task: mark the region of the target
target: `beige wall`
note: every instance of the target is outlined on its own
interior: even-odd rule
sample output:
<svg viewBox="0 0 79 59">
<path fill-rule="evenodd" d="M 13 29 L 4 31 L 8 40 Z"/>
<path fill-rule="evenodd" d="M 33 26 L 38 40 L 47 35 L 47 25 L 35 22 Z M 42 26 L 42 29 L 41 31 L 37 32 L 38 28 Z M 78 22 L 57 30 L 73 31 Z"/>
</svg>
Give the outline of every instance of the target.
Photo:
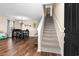
<svg viewBox="0 0 79 59">
<path fill-rule="evenodd" d="M 7 18 L 2 16 L 0 16 L 0 32 L 4 32 L 7 33 Z"/>
<path fill-rule="evenodd" d="M 37 32 L 38 21 L 34 20 L 26 20 L 28 21 L 23 21 L 24 25 L 22 27 L 23 30 L 29 29 L 29 35 L 31 36 L 35 36 L 35 35 Z M 34 27 L 34 22 L 36 25 L 36 27 Z M 24 26 L 26 25 L 32 25 L 30 26 Z"/>
<path fill-rule="evenodd" d="M 63 31 L 64 25 L 64 3 L 57 3 L 59 4 L 55 4 L 54 7 L 54 13 L 57 18 L 57 20 L 60 25 Z"/>
<path fill-rule="evenodd" d="M 15 27 L 16 29 L 20 29 L 21 28 L 20 25 L 19 21 L 15 21 Z"/>
<path fill-rule="evenodd" d="M 58 4 L 54 4 L 53 11 L 53 17 L 56 30 L 58 38 L 58 40 L 60 45 L 61 51 L 62 56 L 63 54 L 64 42 L 64 3 L 56 3 Z"/>
</svg>

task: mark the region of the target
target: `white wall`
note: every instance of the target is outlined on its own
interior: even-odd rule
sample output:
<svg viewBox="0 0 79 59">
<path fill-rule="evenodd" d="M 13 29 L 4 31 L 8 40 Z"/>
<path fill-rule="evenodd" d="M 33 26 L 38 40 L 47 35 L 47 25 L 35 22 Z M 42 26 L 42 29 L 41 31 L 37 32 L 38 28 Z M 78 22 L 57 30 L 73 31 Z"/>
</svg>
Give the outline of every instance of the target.
<svg viewBox="0 0 79 59">
<path fill-rule="evenodd" d="M 39 24 L 38 29 L 37 27 L 38 33 L 38 51 L 41 51 L 41 43 L 43 36 L 44 23 L 44 19 L 45 21 L 44 16 L 45 16 L 44 13 Z"/>
<path fill-rule="evenodd" d="M 53 6 L 50 6 L 50 16 L 52 16 L 52 10 Z"/>
<path fill-rule="evenodd" d="M 63 54 L 64 42 L 64 3 L 56 3 L 58 4 L 54 4 L 53 11 L 53 17 L 56 30 L 58 38 L 58 40 L 60 45 L 61 51 L 62 56 Z"/>
<path fill-rule="evenodd" d="M 7 32 L 7 18 L 5 17 L 0 16 L 0 32 L 8 33 Z"/>
</svg>

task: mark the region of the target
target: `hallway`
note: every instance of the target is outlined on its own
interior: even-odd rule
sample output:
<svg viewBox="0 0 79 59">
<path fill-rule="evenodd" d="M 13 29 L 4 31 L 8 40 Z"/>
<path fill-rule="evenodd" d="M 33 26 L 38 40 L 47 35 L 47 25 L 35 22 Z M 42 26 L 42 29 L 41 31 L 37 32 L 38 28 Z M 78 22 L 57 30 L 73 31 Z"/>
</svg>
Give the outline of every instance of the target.
<svg viewBox="0 0 79 59">
<path fill-rule="evenodd" d="M 60 49 L 58 40 L 55 27 L 54 22 L 52 19 L 54 19 L 50 16 L 47 16 L 45 19 L 44 30 L 43 31 L 43 35 L 42 44 L 41 42 L 42 51 L 45 51 L 54 53 L 61 54 L 60 50 L 61 51 Z"/>
</svg>

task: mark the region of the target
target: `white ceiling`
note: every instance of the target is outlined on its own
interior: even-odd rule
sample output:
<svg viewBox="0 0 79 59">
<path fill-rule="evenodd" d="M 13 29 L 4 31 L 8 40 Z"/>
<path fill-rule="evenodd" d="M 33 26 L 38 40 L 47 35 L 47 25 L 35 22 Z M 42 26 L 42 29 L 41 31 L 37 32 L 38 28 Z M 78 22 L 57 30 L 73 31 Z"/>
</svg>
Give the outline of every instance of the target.
<svg viewBox="0 0 79 59">
<path fill-rule="evenodd" d="M 41 17 L 43 13 L 43 4 L 37 4 L 23 3 L 0 3 L 0 16 L 22 16 L 27 17 L 31 19 L 39 20 Z"/>
</svg>

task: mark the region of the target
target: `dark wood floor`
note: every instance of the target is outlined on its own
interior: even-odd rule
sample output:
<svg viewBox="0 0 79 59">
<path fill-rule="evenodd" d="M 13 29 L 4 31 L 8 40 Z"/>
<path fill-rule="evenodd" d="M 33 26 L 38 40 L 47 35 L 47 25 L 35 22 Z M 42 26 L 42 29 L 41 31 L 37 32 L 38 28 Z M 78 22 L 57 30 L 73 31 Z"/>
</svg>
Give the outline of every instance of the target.
<svg viewBox="0 0 79 59">
<path fill-rule="evenodd" d="M 31 38 L 21 39 L 13 39 L 13 40 L 10 38 L 9 38 L 5 40 L 1 40 L 0 43 L 0 56 L 59 56 L 60 54 L 51 53 L 45 52 L 37 52 L 37 45 L 35 43 L 37 38 L 29 37 Z"/>
</svg>

